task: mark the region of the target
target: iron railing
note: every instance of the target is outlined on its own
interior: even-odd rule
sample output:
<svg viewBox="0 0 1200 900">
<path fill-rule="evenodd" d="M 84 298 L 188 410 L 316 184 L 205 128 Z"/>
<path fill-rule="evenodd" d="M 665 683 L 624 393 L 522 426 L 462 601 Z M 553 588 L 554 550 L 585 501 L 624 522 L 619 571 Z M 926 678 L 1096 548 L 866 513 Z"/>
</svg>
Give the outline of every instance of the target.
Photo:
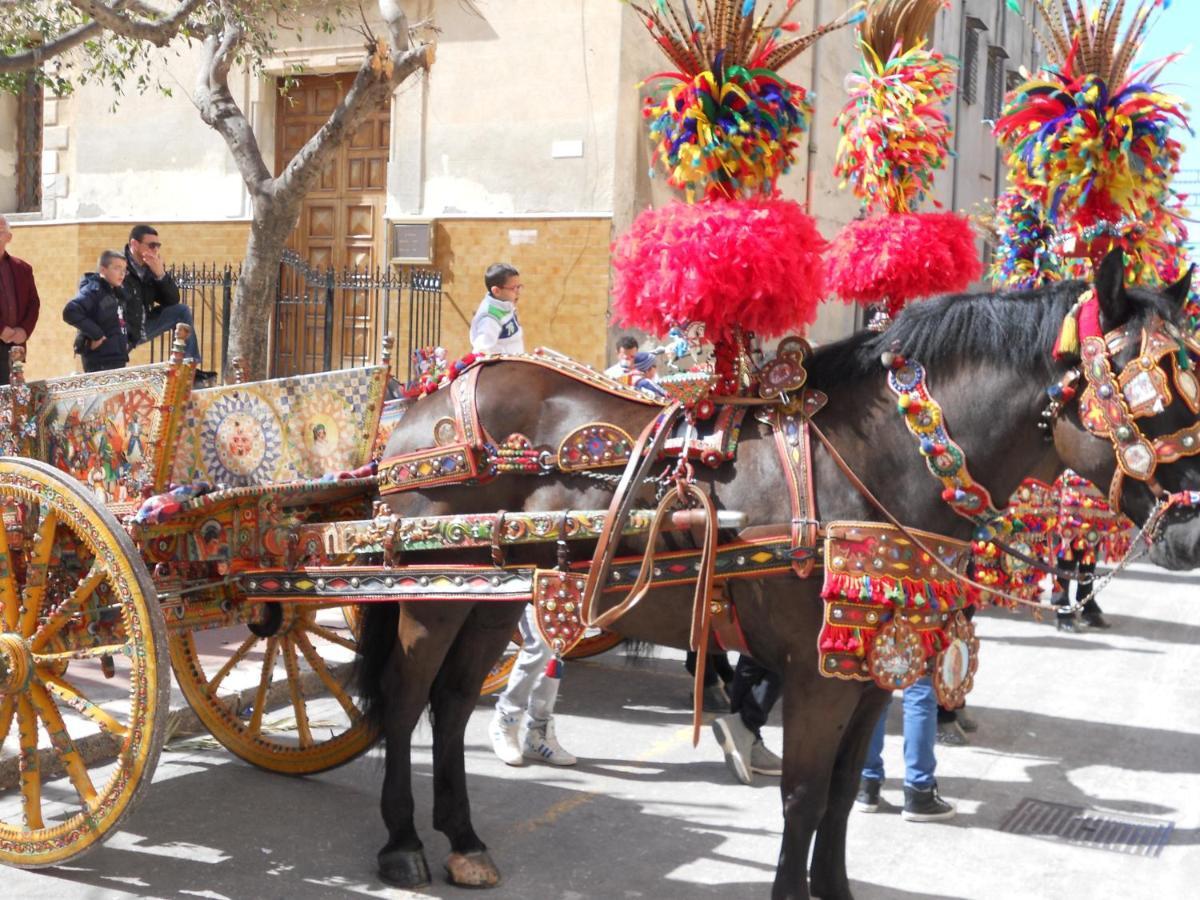
<svg viewBox="0 0 1200 900">
<path fill-rule="evenodd" d="M 227 369 L 228 335 L 225 325 L 229 320 L 234 285 L 238 274 L 231 266 L 179 264 L 169 267 L 179 289 L 181 303 L 191 308 L 202 359 L 202 368 L 216 371 L 222 377 Z M 169 357 L 172 335 L 168 332 L 152 340 L 150 347 L 150 362 L 163 361 Z"/>
<path fill-rule="evenodd" d="M 289 250 L 281 262 L 272 321 L 263 330 L 263 340 L 268 340 L 271 378 L 379 363 L 384 335 L 390 333 L 396 338 L 396 351 L 405 353 L 407 380 L 414 379 L 413 349 L 435 346 L 441 342 L 442 277 L 439 271 L 418 269 L 392 270 L 314 269 Z M 213 265 L 179 265 L 171 267 L 184 303 L 191 308 L 205 368 L 217 370 L 222 377 L 228 369 L 228 323 L 239 270 Z M 170 335 L 163 335 L 151 345 L 151 361 L 166 359 L 170 349 Z"/>
<path fill-rule="evenodd" d="M 396 348 L 405 348 L 407 379 L 413 379 L 412 350 L 435 345 L 441 340 L 442 277 L 436 270 L 314 269 L 288 250 L 281 264 L 272 334 L 271 375 L 275 377 L 378 363 L 383 335 L 390 333 L 396 337 Z"/>
</svg>

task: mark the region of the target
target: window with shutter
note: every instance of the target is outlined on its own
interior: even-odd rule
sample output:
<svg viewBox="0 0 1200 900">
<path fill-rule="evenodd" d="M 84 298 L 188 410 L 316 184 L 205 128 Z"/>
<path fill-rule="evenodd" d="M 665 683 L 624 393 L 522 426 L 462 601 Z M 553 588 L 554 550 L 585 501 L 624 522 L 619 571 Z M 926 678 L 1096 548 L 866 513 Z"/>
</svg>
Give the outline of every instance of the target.
<svg viewBox="0 0 1200 900">
<path fill-rule="evenodd" d="M 961 51 L 960 89 L 963 101 L 970 105 L 978 102 L 978 73 L 980 33 L 987 29 L 982 21 L 974 17 L 967 17 L 964 22 Z"/>
<path fill-rule="evenodd" d="M 995 120 L 1000 117 L 1005 90 L 1005 61 L 1008 57 L 1007 52 L 1001 47 L 992 45 L 988 49 L 988 57 L 985 90 L 985 119 Z"/>
</svg>

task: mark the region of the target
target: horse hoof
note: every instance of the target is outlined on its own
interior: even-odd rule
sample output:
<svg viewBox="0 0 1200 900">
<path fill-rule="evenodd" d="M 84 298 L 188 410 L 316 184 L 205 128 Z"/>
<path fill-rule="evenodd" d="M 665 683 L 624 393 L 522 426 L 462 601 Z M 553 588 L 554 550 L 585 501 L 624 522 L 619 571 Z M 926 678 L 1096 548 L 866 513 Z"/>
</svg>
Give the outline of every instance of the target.
<svg viewBox="0 0 1200 900">
<path fill-rule="evenodd" d="M 403 888 L 412 889 L 428 886 L 433 882 L 423 850 L 393 850 L 380 852 L 378 859 L 378 873 L 381 880 L 390 885 Z"/>
<path fill-rule="evenodd" d="M 485 849 L 466 853 L 452 852 L 444 862 L 449 882 L 457 886 L 472 888 L 489 888 L 497 886 L 500 881 L 500 873 Z"/>
</svg>

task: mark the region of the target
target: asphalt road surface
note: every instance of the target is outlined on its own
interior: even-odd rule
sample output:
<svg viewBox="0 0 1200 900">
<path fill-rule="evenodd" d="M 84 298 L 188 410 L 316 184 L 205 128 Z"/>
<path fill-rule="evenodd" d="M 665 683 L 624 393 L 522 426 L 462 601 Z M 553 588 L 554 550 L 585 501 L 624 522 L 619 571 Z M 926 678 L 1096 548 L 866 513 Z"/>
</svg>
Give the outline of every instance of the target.
<svg viewBox="0 0 1200 900">
<path fill-rule="evenodd" d="M 983 644 L 980 670 L 970 704 L 980 727 L 967 747 L 938 747 L 941 794 L 957 803 L 960 815 L 946 823 L 908 824 L 895 811 L 852 816 L 849 869 L 859 898 L 1166 898 L 1195 896 L 1200 863 L 1200 580 L 1142 570 L 1111 585 L 1100 600 L 1115 626 L 1111 631 L 1066 636 L 1024 614 L 990 611 L 976 619 Z M 489 900 L 556 898 L 756 898 L 768 896 L 782 827 L 777 781 L 760 777 L 752 788 L 735 783 L 707 729 L 698 748 L 691 748 L 688 705 L 690 683 L 674 651 L 631 665 L 617 650 L 595 659 L 568 664 L 559 709 L 558 736 L 582 760 L 574 769 L 506 768 L 490 752 L 486 735 L 492 700 L 482 700 L 466 734 L 474 822 L 505 876 Z M 0 882 L 4 898 L 228 898 L 475 897 L 441 880 L 446 841 L 431 826 L 430 731 L 425 722 L 417 734 L 414 767 L 419 819 L 436 883 L 418 894 L 383 887 L 374 874 L 374 856 L 386 837 L 377 807 L 383 770 L 378 750 L 336 771 L 297 780 L 252 769 L 205 739 L 182 742 L 165 751 L 151 789 L 124 829 L 73 865 L 35 872 L 5 869 Z M 1160 854 L 1150 856 L 1003 832 L 1002 823 L 1027 798 L 1169 823 L 1173 829 Z M 885 757 L 889 774 L 883 800 L 900 804 L 899 704 L 893 705 Z M 769 746 L 780 748 L 782 731 L 775 722 L 764 732 Z"/>
</svg>

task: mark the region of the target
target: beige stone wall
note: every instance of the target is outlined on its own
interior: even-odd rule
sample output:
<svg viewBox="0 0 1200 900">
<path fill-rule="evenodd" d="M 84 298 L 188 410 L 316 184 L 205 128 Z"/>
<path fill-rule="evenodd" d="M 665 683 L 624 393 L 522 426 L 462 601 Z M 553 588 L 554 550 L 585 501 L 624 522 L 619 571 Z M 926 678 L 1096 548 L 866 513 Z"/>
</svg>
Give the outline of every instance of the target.
<svg viewBox="0 0 1200 900">
<path fill-rule="evenodd" d="M 435 267 L 443 272 L 444 299 L 441 336 L 452 358 L 469 351 L 468 324 L 485 291 L 482 275 L 489 264 L 500 261 L 512 263 L 519 270 L 525 288 L 519 309 L 527 347 L 547 346 L 594 366 L 604 364 L 607 339 L 606 321 L 609 284 L 609 248 L 612 224 L 610 218 L 448 219 L 435 223 Z"/>
<path fill-rule="evenodd" d="M 443 341 L 453 357 L 468 352 L 468 324 L 483 291 L 483 272 L 490 263 L 505 260 L 519 268 L 526 287 L 521 316 L 529 347 L 545 345 L 597 366 L 605 360 L 611 221 L 608 217 L 581 218 L 449 219 L 437 222 L 435 267 L 444 272 Z M 15 224 L 11 253 L 32 263 L 42 302 L 41 318 L 29 346 L 28 379 L 51 377 L 78 370 L 79 362 L 70 349 L 75 331 L 60 320 L 62 307 L 73 296 L 82 272 L 93 271 L 101 250 L 122 248 L 132 223 Z M 193 222 L 157 224 L 168 262 L 236 264 L 243 258 L 249 223 Z M 135 354 L 133 362 L 146 362 L 144 349 Z"/>
<path fill-rule="evenodd" d="M 61 313 L 67 301 L 73 297 L 82 273 L 95 270 L 98 255 L 105 249 L 122 249 L 134 222 L 36 224 L 13 222 L 14 239 L 9 249 L 12 254 L 28 261 L 33 267 L 41 303 L 39 322 L 29 344 L 26 377 L 31 380 L 66 374 L 79 369 L 79 360 L 71 352 L 75 330 L 62 322 Z M 245 222 L 190 222 L 184 223 L 156 224 L 163 242 L 163 253 L 167 261 L 226 264 L 239 262 L 243 257 L 249 225 Z M 146 349 L 135 354 L 133 362 L 145 362 Z"/>
</svg>

